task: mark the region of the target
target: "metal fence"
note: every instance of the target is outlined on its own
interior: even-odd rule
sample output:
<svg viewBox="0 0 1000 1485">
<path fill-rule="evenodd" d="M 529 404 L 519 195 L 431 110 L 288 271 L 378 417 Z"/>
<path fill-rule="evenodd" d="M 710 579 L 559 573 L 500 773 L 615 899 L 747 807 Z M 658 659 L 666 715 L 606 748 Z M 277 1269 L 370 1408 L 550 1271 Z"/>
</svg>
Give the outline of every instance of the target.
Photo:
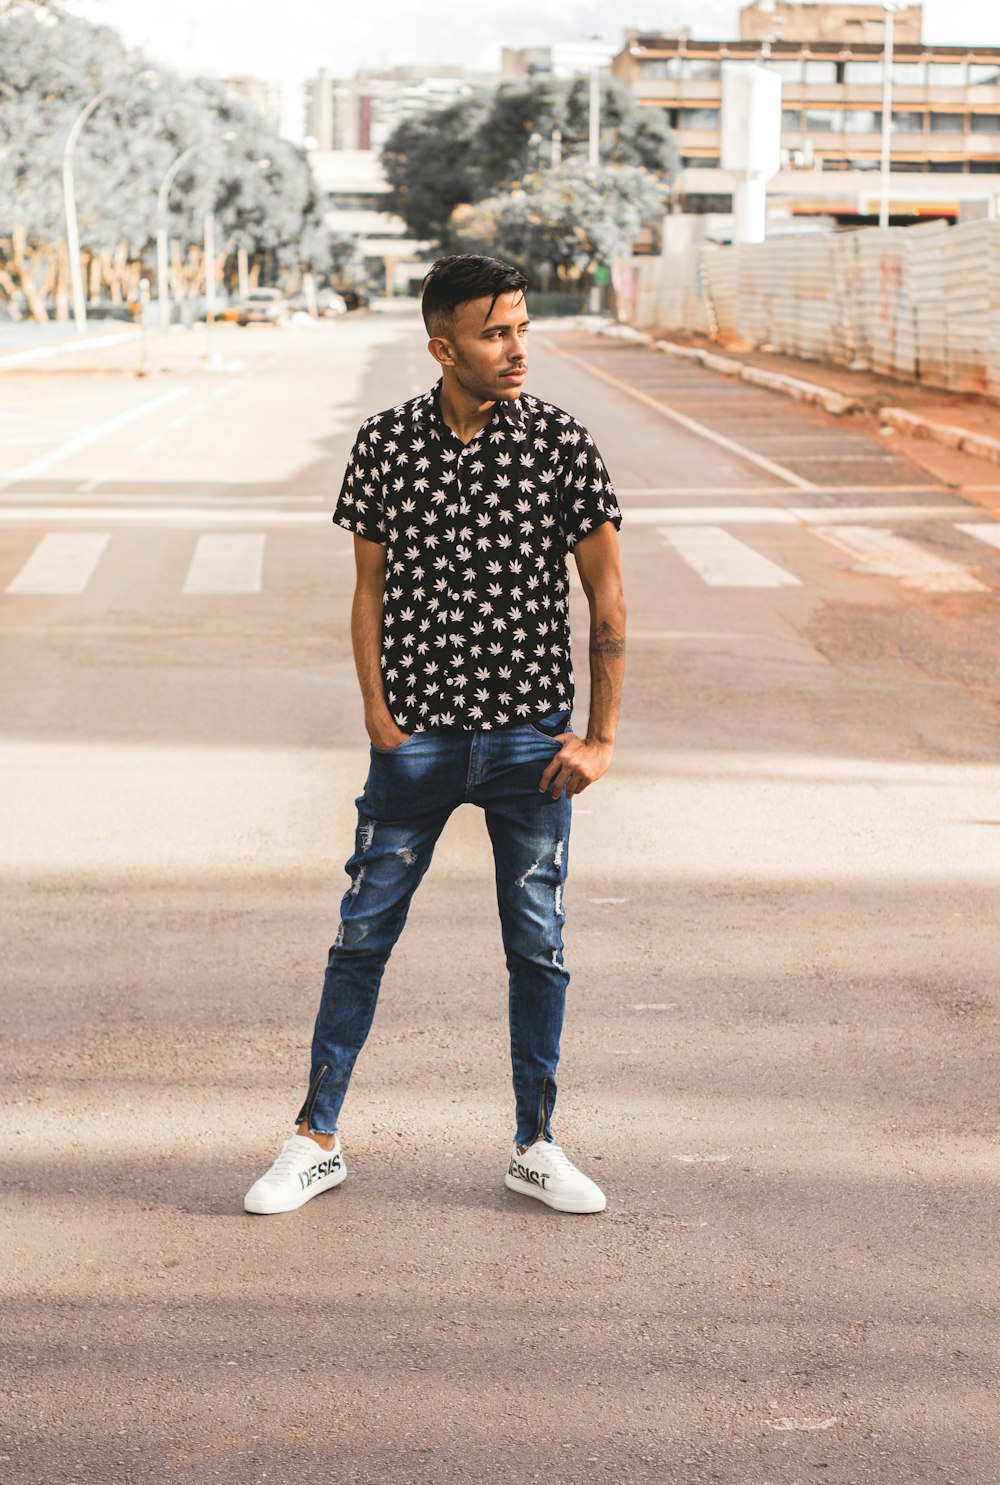
<svg viewBox="0 0 1000 1485">
<path fill-rule="evenodd" d="M 638 327 L 702 333 L 717 340 L 850 365 L 957 390 L 979 392 L 1000 398 L 1000 221 L 983 221 L 954 226 L 936 222 L 917 227 L 784 237 L 760 244 L 690 246 L 681 253 L 636 261 L 635 323 Z"/>
</svg>

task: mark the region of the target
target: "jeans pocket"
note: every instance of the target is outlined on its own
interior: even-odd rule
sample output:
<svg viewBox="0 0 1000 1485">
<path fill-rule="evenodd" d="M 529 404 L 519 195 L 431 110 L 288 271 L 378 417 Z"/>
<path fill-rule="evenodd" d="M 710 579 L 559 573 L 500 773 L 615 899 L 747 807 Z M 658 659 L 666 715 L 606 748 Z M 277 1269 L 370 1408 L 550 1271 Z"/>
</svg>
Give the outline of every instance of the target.
<svg viewBox="0 0 1000 1485">
<path fill-rule="evenodd" d="M 413 740 L 417 734 L 412 732 L 400 743 L 389 749 L 377 749 L 374 744 L 370 744 L 370 751 L 377 756 L 382 757 L 390 757 L 400 752 L 408 746 Z"/>
<path fill-rule="evenodd" d="M 545 737 L 550 741 L 554 741 L 557 735 L 565 732 L 572 731 L 570 724 L 570 713 L 564 710 L 560 710 L 535 720 L 528 723 L 529 729 L 537 735 Z"/>
</svg>

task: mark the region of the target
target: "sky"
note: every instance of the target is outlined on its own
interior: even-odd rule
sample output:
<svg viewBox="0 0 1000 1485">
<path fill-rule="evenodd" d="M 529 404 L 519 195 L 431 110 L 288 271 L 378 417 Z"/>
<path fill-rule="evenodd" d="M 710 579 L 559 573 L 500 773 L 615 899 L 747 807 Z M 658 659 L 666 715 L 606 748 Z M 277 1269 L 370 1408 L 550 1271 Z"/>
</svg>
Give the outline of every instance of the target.
<svg viewBox="0 0 1000 1485">
<path fill-rule="evenodd" d="M 122 33 L 128 44 L 142 46 L 152 58 L 187 71 L 217 75 L 248 74 L 284 84 L 299 113 L 302 108 L 291 87 L 325 67 L 333 76 L 350 76 L 361 66 L 383 67 L 406 63 L 459 63 L 476 69 L 497 70 L 501 46 L 543 45 L 596 36 L 617 44 L 626 26 L 655 33 L 690 25 L 695 36 L 710 37 L 738 36 L 737 0 L 506 0 L 501 4 L 471 4 L 456 0 L 368 0 L 354 5 L 338 0 L 208 0 L 69 0 L 68 8 L 89 19 L 103 21 Z M 940 44 L 1000 45 L 1000 0 L 924 0 L 924 40 Z"/>
</svg>

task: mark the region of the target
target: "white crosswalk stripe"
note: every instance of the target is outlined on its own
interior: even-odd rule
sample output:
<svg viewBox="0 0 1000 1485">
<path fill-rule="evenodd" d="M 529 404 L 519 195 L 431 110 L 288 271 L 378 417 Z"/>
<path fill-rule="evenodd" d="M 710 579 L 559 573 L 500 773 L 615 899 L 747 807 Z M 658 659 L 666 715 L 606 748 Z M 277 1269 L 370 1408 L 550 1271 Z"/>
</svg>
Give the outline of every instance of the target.
<svg viewBox="0 0 1000 1485">
<path fill-rule="evenodd" d="M 801 586 L 800 580 L 718 526 L 698 526 L 694 527 L 659 527 L 659 534 L 666 545 L 673 548 L 681 557 L 709 586 L 733 588 L 773 588 Z"/>
<path fill-rule="evenodd" d="M 27 561 L 6 589 L 7 593 L 19 595 L 79 595 L 85 591 L 110 539 L 110 532 L 76 532 L 72 533 L 49 533 L 43 537 Z"/>
<path fill-rule="evenodd" d="M 816 534 L 855 561 L 853 570 L 860 573 L 892 577 L 908 589 L 932 592 L 987 592 L 984 585 L 974 578 L 966 567 L 949 560 L 889 531 L 862 526 L 832 525 L 814 528 Z"/>
<path fill-rule="evenodd" d="M 958 524 L 956 529 L 994 547 L 1000 548 L 1000 523 L 992 523 L 980 522 L 976 523 Z"/>
<path fill-rule="evenodd" d="M 191 595 L 258 593 L 261 589 L 264 551 L 266 539 L 264 533 L 234 535 L 203 535 L 199 538 L 183 588 L 184 594 Z"/>
</svg>

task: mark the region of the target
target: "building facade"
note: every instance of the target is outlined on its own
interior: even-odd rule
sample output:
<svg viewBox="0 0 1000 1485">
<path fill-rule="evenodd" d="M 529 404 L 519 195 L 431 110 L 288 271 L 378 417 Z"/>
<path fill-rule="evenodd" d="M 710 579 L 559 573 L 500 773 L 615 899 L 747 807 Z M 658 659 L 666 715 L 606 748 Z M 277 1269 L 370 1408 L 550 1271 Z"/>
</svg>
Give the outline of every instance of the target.
<svg viewBox="0 0 1000 1485">
<path fill-rule="evenodd" d="M 683 168 L 675 189 L 687 211 L 724 211 L 732 183 L 720 167 L 721 66 L 726 61 L 756 62 L 778 71 L 782 80 L 782 146 L 787 166 L 769 187 L 769 201 L 799 216 L 827 214 L 842 222 L 869 221 L 876 215 L 881 141 L 885 11 L 881 5 L 797 5 L 778 0 L 758 0 L 742 12 L 740 37 L 731 41 L 702 41 L 686 36 L 632 34 L 611 69 L 644 106 L 664 108 L 675 134 Z M 892 76 L 891 215 L 894 222 L 961 215 L 963 203 L 1000 198 L 1000 47 L 949 47 L 925 45 L 920 39 L 921 7 L 913 6 L 896 14 Z"/>
<path fill-rule="evenodd" d="M 495 84 L 497 75 L 473 72 L 459 66 L 440 66 L 432 69 L 416 66 L 402 66 L 384 70 L 363 69 L 350 79 L 333 79 L 324 69 L 306 84 L 306 130 L 321 150 L 380 150 L 393 129 L 405 119 L 429 109 L 443 107 Z"/>
</svg>

